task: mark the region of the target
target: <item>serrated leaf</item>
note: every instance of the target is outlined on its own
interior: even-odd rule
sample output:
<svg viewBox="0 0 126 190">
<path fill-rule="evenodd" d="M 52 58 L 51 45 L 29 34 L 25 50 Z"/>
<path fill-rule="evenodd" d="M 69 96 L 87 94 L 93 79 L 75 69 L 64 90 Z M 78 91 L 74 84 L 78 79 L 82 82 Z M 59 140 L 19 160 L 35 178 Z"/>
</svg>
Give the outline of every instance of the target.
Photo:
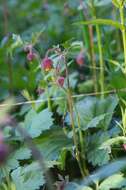
<svg viewBox="0 0 126 190">
<path fill-rule="evenodd" d="M 118 144 L 120 142 L 126 142 L 126 137 L 122 136 L 120 136 L 113 138 L 109 139 L 102 143 L 100 147 L 101 149 L 105 149 L 113 145 L 114 144 Z"/>
<path fill-rule="evenodd" d="M 35 163 L 33 163 L 29 165 L 24 167 L 19 167 L 12 172 L 11 175 L 13 181 L 15 185 L 18 190 L 36 190 L 40 188 L 40 186 L 42 186 L 45 182 L 43 174 L 41 170 L 40 169 L 39 165 Z"/>
<path fill-rule="evenodd" d="M 110 158 L 109 154 L 109 150 L 108 149 L 106 150 L 99 149 L 100 146 L 102 142 L 108 139 L 109 139 L 109 137 L 107 133 L 99 132 L 95 134 L 94 134 L 89 141 L 89 144 L 87 146 L 88 149 L 87 154 L 88 161 L 92 163 L 94 166 L 98 165 L 100 166 L 105 164 L 108 163 L 108 162 Z"/>
<path fill-rule="evenodd" d="M 50 128 L 53 124 L 52 113 L 47 109 L 44 110 L 39 113 L 37 113 L 33 110 L 30 111 L 26 116 L 24 126 L 25 124 L 25 128 L 32 138 L 38 137 L 43 131 L 50 129 Z"/>
<path fill-rule="evenodd" d="M 102 114 L 99 116 L 97 116 L 92 119 L 85 128 L 85 130 L 89 128 L 93 128 L 98 126 L 97 125 L 105 118 L 106 115 L 107 117 L 107 114 Z"/>
<path fill-rule="evenodd" d="M 106 165 L 95 171 L 90 175 L 84 179 L 81 183 L 81 184 L 86 185 L 90 186 L 88 185 L 92 184 L 92 181 L 97 182 L 95 181 L 100 181 L 110 176 L 115 175 L 115 173 L 119 172 L 120 171 L 126 167 L 126 163 L 125 159 L 121 159 L 114 161 Z"/>
<path fill-rule="evenodd" d="M 7 167 L 9 170 L 17 168 L 19 165 L 19 160 L 25 160 L 30 158 L 31 156 L 31 150 L 30 149 L 26 147 L 21 147 L 23 148 L 18 149 L 10 155 L 7 161 Z"/>
<path fill-rule="evenodd" d="M 72 143 L 71 139 L 68 139 L 67 136 L 66 136 L 61 128 L 55 127 L 57 128 L 53 128 L 44 133 L 43 134 L 40 139 L 38 139 L 34 141 L 39 149 L 46 160 L 56 160 L 58 159 L 60 154 L 63 149 L 71 149 L 72 147 Z"/>
<path fill-rule="evenodd" d="M 112 189 L 119 188 L 126 186 L 126 180 L 123 176 L 122 174 L 116 174 L 114 175 L 113 175 L 109 177 L 102 182 L 99 187 L 99 190 L 108 190 Z"/>
<path fill-rule="evenodd" d="M 103 100 L 93 97 L 89 97 L 85 98 L 77 103 L 76 106 L 76 108 L 80 117 L 80 121 L 82 129 L 85 130 L 89 128 L 98 127 L 98 128 L 107 129 L 109 125 L 112 118 L 113 112 L 118 103 L 118 98 L 115 96 L 110 96 L 104 99 L 101 99 Z M 76 124 L 77 126 L 77 123 Z"/>
<path fill-rule="evenodd" d="M 67 184 L 64 190 L 91 190 L 93 189 L 87 186 L 83 186 L 79 185 L 76 183 L 71 182 Z"/>
</svg>

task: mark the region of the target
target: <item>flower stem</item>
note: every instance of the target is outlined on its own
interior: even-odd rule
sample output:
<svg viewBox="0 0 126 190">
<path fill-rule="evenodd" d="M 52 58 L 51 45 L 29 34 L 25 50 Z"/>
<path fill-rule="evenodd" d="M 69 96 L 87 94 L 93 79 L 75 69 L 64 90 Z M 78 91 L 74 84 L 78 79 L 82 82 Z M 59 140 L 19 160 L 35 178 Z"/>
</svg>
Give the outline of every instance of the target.
<svg viewBox="0 0 126 190">
<path fill-rule="evenodd" d="M 48 108 L 50 112 L 52 109 L 51 105 L 51 101 L 49 92 L 48 81 L 45 81 L 46 83 L 46 87 L 47 85 L 46 90 L 47 94 L 47 98 Z M 46 72 L 42 71 L 42 76 L 44 77 L 44 81 L 45 79 L 45 73 Z"/>
<path fill-rule="evenodd" d="M 84 28 L 87 26 L 83 26 L 82 30 L 83 34 L 83 43 L 84 47 L 86 44 L 86 47 L 88 50 L 89 51 L 92 65 L 92 73 L 94 84 L 94 91 L 97 92 L 98 92 L 97 78 L 96 67 L 95 53 L 93 52 L 95 52 L 94 49 L 93 34 L 93 27 L 91 26 L 86 27 L 88 28 Z M 89 17 L 87 12 L 86 5 L 84 8 L 84 2 L 81 0 L 80 1 L 80 5 L 82 10 L 81 11 L 81 19 L 84 20 L 84 21 L 89 19 Z M 86 31 L 86 32 L 83 31 L 87 30 Z"/>
<path fill-rule="evenodd" d="M 103 94 L 104 90 L 104 66 L 103 55 L 101 41 L 101 34 L 100 29 L 98 25 L 96 25 L 96 29 L 98 40 L 98 45 L 99 53 L 99 57 L 100 61 L 99 59 L 100 69 L 100 87 L 102 95 L 100 96 L 104 97 L 104 92 Z"/>
<path fill-rule="evenodd" d="M 9 92 L 11 96 L 13 93 L 13 70 L 12 61 L 10 55 L 8 55 L 5 57 L 5 61 L 7 64 L 8 68 L 8 72 L 9 86 Z M 3 18 L 4 24 L 3 22 L 4 28 L 3 26 L 4 30 L 4 35 L 8 35 L 8 32 L 9 18 L 8 5 L 7 0 L 4 0 L 3 3 Z"/>
<path fill-rule="evenodd" d="M 47 87 L 47 92 L 48 104 L 48 108 L 50 112 L 51 110 L 51 99 L 50 98 L 48 86 Z"/>
<path fill-rule="evenodd" d="M 73 139 L 75 147 L 76 153 L 76 158 L 78 163 L 78 167 L 79 166 L 82 177 L 86 176 L 85 175 L 81 164 L 80 153 L 78 147 L 78 138 L 76 134 L 75 124 L 74 123 L 73 108 L 73 101 L 71 91 L 70 89 L 69 76 L 67 64 L 65 59 L 65 55 L 64 58 L 64 62 L 66 67 L 66 71 L 67 87 L 68 87 L 67 92 L 67 97 L 69 109 L 70 115 L 71 125 L 73 133 Z"/>
<path fill-rule="evenodd" d="M 95 182 L 96 188 L 96 190 L 99 190 L 99 182 L 97 181 Z"/>
<path fill-rule="evenodd" d="M 122 30 L 121 28 L 123 42 L 124 54 L 124 73 L 126 73 L 126 31 L 125 26 Z M 121 24 L 124 25 L 125 25 L 125 22 L 124 17 L 125 19 L 124 14 L 124 8 L 122 5 L 120 8 L 120 14 Z"/>
<path fill-rule="evenodd" d="M 91 58 L 92 66 L 93 70 L 92 68 L 93 71 L 92 71 L 94 83 L 94 92 L 97 93 L 98 91 L 97 79 L 96 64 L 95 53 L 93 52 L 95 52 L 94 48 L 93 33 L 93 27 L 91 26 L 89 26 L 89 30 L 90 40 L 90 44 Z"/>
<path fill-rule="evenodd" d="M 103 93 L 105 89 L 104 84 L 104 66 L 103 53 L 102 46 L 101 33 L 100 28 L 98 24 L 96 24 L 96 29 L 97 37 L 98 43 L 97 41 L 98 45 L 99 57 L 100 73 L 100 83 L 101 97 L 104 98 L 104 93 Z M 94 18 L 96 19 L 96 11 L 93 0 L 91 0 L 92 10 Z"/>
<path fill-rule="evenodd" d="M 86 162 L 84 161 L 86 161 L 85 157 L 85 153 L 84 148 L 85 150 L 85 146 L 84 143 L 85 145 L 84 140 L 83 134 L 81 130 L 80 117 L 76 108 L 75 106 L 75 111 L 77 115 L 77 120 L 79 131 L 80 144 L 81 148 L 81 156 L 83 164 L 84 175 L 85 173 L 86 177 L 89 173 L 88 170 L 86 166 Z"/>
</svg>

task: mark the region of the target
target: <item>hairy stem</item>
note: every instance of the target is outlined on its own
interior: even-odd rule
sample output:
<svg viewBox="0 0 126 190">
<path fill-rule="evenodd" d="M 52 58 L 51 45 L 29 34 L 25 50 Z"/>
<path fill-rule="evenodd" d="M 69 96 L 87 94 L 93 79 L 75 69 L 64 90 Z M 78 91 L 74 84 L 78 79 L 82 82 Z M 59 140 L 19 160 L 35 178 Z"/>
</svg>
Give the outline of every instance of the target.
<svg viewBox="0 0 126 190">
<path fill-rule="evenodd" d="M 96 24 L 96 29 L 97 37 L 98 43 L 97 41 L 98 44 L 99 58 L 100 74 L 100 83 L 101 97 L 103 98 L 104 97 L 104 93 L 103 93 L 105 89 L 104 84 L 104 64 L 103 55 L 102 44 L 101 33 L 99 25 Z M 92 10 L 94 18 L 96 19 L 96 11 L 93 0 L 91 0 Z"/>
<path fill-rule="evenodd" d="M 67 86 L 68 87 L 67 92 L 67 97 L 69 109 L 70 115 L 71 125 L 73 133 L 73 139 L 75 147 L 76 153 L 76 157 L 80 170 L 82 177 L 86 176 L 85 175 L 81 164 L 80 153 L 78 147 L 78 138 L 76 132 L 74 121 L 73 110 L 73 101 L 71 91 L 70 89 L 69 76 L 67 64 L 64 56 L 64 60 L 66 68 L 66 72 Z"/>
<path fill-rule="evenodd" d="M 83 26 L 82 29 L 84 41 L 84 47 L 86 43 L 86 47 L 89 51 L 92 65 L 92 73 L 94 84 L 94 91 L 97 92 L 98 90 L 97 80 L 96 65 L 94 46 L 93 37 L 93 27 L 91 26 Z M 81 0 L 80 0 L 80 4 L 82 8 L 81 13 L 81 17 L 83 20 L 87 20 L 89 19 L 86 7 L 84 7 L 84 2 Z"/>
<path fill-rule="evenodd" d="M 50 112 L 52 109 L 51 105 L 51 101 L 49 92 L 48 81 L 45 81 L 46 83 L 47 88 L 46 89 L 47 94 L 47 98 L 48 108 Z M 41 72 L 43 77 L 44 77 L 44 81 L 45 80 L 45 71 L 44 70 Z"/>
<path fill-rule="evenodd" d="M 81 130 L 80 117 L 76 108 L 75 106 L 75 111 L 77 115 L 77 120 L 79 131 L 79 135 L 81 150 L 81 155 L 83 166 L 84 174 L 87 176 L 89 173 L 87 168 L 86 165 L 85 150 L 84 152 L 85 146 L 83 134 Z"/>
<path fill-rule="evenodd" d="M 8 55 L 6 59 L 6 60 L 8 67 L 8 71 L 9 85 L 9 90 L 10 94 L 13 94 L 13 72 L 11 60 L 10 56 Z M 8 19 L 9 15 L 8 14 L 8 10 L 7 1 L 5 0 L 3 2 L 3 11 L 4 25 L 4 35 L 7 35 L 8 31 L 8 23 L 9 23 Z"/>
<path fill-rule="evenodd" d="M 50 112 L 51 110 L 51 101 L 49 93 L 49 88 L 47 86 L 47 92 L 48 104 L 48 108 Z"/>
<path fill-rule="evenodd" d="M 93 33 L 93 27 L 91 26 L 89 26 L 89 30 L 90 40 L 90 46 L 91 56 L 92 68 L 93 74 L 94 88 L 94 92 L 97 93 L 98 91 L 97 78 L 96 65 L 95 52 L 94 48 Z"/>
<path fill-rule="evenodd" d="M 122 34 L 123 43 L 124 53 L 124 71 L 126 74 L 126 29 L 124 28 L 121 30 Z M 125 25 L 125 21 L 124 12 L 124 8 L 122 5 L 120 8 L 120 14 L 121 24 L 124 25 Z"/>
</svg>

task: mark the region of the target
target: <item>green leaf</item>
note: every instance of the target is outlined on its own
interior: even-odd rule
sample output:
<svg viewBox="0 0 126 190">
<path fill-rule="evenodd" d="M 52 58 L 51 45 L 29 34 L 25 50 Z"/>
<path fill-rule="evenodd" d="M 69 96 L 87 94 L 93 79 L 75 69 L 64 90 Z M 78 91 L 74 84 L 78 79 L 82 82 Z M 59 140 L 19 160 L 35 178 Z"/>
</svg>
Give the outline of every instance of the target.
<svg viewBox="0 0 126 190">
<path fill-rule="evenodd" d="M 40 136 L 41 133 L 46 130 L 50 129 L 50 128 L 53 124 L 52 114 L 48 109 L 44 109 L 46 110 L 43 110 L 39 113 L 37 113 L 33 110 L 30 111 L 26 116 L 24 126 L 25 124 L 25 128 L 32 138 L 34 138 Z"/>
<path fill-rule="evenodd" d="M 7 167 L 9 170 L 17 168 L 19 165 L 19 160 L 25 160 L 30 158 L 31 156 L 31 150 L 28 150 L 30 149 L 26 147 L 22 147 L 18 149 L 10 155 L 7 161 Z"/>
<path fill-rule="evenodd" d="M 90 175 L 82 180 L 81 184 L 86 185 L 84 184 L 88 185 L 92 184 L 93 180 L 95 183 L 96 181 L 100 181 L 106 178 L 116 174 L 116 173 L 121 171 L 122 169 L 123 171 L 126 166 L 126 162 L 125 158 L 123 159 L 119 159 L 108 164 L 102 167 L 97 170 L 97 169 Z"/>
<path fill-rule="evenodd" d="M 18 190 L 36 190 L 40 188 L 40 186 L 42 186 L 45 182 L 45 181 L 42 171 L 41 171 L 39 166 L 38 163 L 33 163 L 29 165 L 24 167 L 19 167 L 12 172 L 11 175 L 13 181 L 15 185 Z"/>
<path fill-rule="evenodd" d="M 85 130 L 89 128 L 93 128 L 98 126 L 97 125 L 108 115 L 106 114 L 102 114 L 99 116 L 97 116 L 92 119 L 85 128 Z"/>
<path fill-rule="evenodd" d="M 78 113 L 80 117 L 80 121 L 82 129 L 85 130 L 89 128 L 93 128 L 96 127 L 104 129 L 107 129 L 109 125 L 112 118 L 113 112 L 118 103 L 118 98 L 115 96 L 110 96 L 102 100 L 94 97 L 87 97 L 82 100 L 78 102 L 77 102 L 76 106 Z M 77 123 L 76 124 L 77 126 Z"/>
<path fill-rule="evenodd" d="M 109 139 L 102 143 L 100 147 L 101 149 L 105 149 L 108 148 L 114 144 L 117 144 L 121 142 L 126 142 L 126 137 L 122 136 L 120 136 L 113 138 Z"/>
<path fill-rule="evenodd" d="M 83 21 L 79 22 L 76 24 L 87 25 L 91 25 L 89 24 L 96 25 L 106 25 L 118 28 L 122 30 L 123 29 L 125 29 L 125 26 L 124 26 L 118 22 L 112 20 L 106 19 L 93 19 L 95 20 Z"/>
<path fill-rule="evenodd" d="M 34 141 L 39 149 L 46 160 L 56 160 L 58 159 L 61 152 L 65 149 L 71 149 L 72 147 L 72 143 L 71 139 L 68 139 L 67 136 L 66 136 L 61 128 L 56 127 L 54 128 L 53 128 L 47 131 L 40 136 L 42 137 Z"/>
<path fill-rule="evenodd" d="M 122 174 L 116 174 L 114 175 L 113 175 L 109 177 L 102 182 L 99 187 L 99 190 L 108 190 L 112 189 L 119 188 L 126 186 L 126 180 L 123 176 Z"/>
<path fill-rule="evenodd" d="M 109 139 L 109 135 L 108 134 L 104 132 L 105 133 L 101 132 L 97 132 L 99 133 L 96 133 L 93 135 L 92 136 L 89 140 L 89 143 L 87 145 L 88 150 L 87 151 L 87 155 L 88 161 L 92 163 L 94 166 L 98 165 L 100 166 L 105 164 L 108 163 L 108 162 L 110 158 L 109 154 L 109 150 L 108 149 L 106 150 L 99 149 L 100 146 L 102 142 Z"/>
<path fill-rule="evenodd" d="M 67 184 L 65 188 L 65 190 L 92 190 L 92 188 L 85 186 L 77 185 L 79 184 L 71 182 Z"/>
</svg>

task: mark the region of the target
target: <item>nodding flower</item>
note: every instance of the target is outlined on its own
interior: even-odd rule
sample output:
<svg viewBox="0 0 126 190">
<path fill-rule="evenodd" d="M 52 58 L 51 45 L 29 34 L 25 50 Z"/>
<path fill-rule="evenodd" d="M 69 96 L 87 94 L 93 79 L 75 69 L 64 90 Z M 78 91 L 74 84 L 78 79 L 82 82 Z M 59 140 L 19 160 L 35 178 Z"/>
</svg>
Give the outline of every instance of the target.
<svg viewBox="0 0 126 190">
<path fill-rule="evenodd" d="M 76 60 L 77 64 L 81 66 L 82 65 L 84 64 L 84 55 L 82 51 L 77 55 Z"/>
<path fill-rule="evenodd" d="M 43 94 L 45 90 L 41 88 L 38 88 L 36 91 L 38 94 L 39 95 Z"/>
<path fill-rule="evenodd" d="M 36 53 L 33 52 L 29 52 L 27 55 L 27 60 L 29 61 L 33 61 L 36 57 Z"/>
<path fill-rule="evenodd" d="M 42 60 L 41 67 L 42 69 L 47 72 L 48 71 L 50 71 L 53 67 L 53 63 L 52 59 L 51 59 L 47 57 L 46 57 Z"/>
<path fill-rule="evenodd" d="M 26 45 L 24 48 L 24 51 L 27 52 L 31 52 L 33 47 L 32 44 L 28 44 L 30 45 Z"/>
<path fill-rule="evenodd" d="M 63 87 L 65 78 L 61 76 L 57 79 L 57 84 L 61 87 Z"/>
<path fill-rule="evenodd" d="M 123 144 L 123 147 L 126 152 L 126 144 Z"/>
</svg>

